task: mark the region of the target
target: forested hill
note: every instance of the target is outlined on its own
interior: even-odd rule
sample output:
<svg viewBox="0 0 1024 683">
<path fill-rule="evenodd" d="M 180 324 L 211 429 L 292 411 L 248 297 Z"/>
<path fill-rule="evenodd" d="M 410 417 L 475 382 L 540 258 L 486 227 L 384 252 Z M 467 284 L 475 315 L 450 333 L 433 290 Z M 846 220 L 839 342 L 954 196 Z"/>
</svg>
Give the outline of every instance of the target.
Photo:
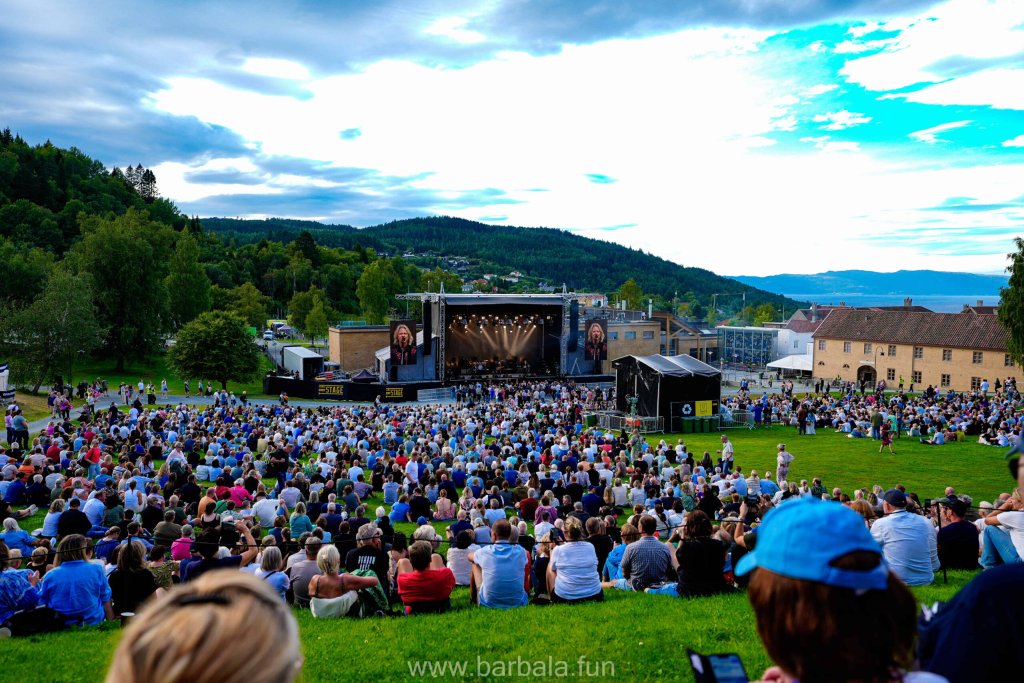
<svg viewBox="0 0 1024 683">
<path fill-rule="evenodd" d="M 254 244 L 264 240 L 288 243 L 294 240 L 304 231 L 309 231 L 319 246 L 352 250 L 356 243 L 361 243 L 364 248 L 371 248 L 378 252 L 386 252 L 391 247 L 382 243 L 377 239 L 354 227 L 343 225 L 326 225 L 317 221 L 279 218 L 269 218 L 261 220 L 249 220 L 233 218 L 202 218 L 204 229 L 219 236 L 226 242 L 235 241 L 236 245 Z"/>
<path fill-rule="evenodd" d="M 205 228 L 225 238 L 235 237 L 252 243 L 273 234 L 282 239 L 287 231 L 293 232 L 290 238 L 307 229 L 321 245 L 351 248 L 356 241 L 379 252 L 399 253 L 410 251 L 416 254 L 431 252 L 440 256 L 460 256 L 492 264 L 496 275 L 505 275 L 515 270 L 559 288 L 564 282 L 570 289 L 603 292 L 615 291 L 630 278 L 634 278 L 646 293 L 659 295 L 668 301 L 689 291 L 710 302 L 710 294 L 748 292 L 748 299 L 791 309 L 798 304 L 795 300 L 723 277 L 705 269 L 681 266 L 660 257 L 614 243 L 581 236 L 559 229 L 494 226 L 454 217 L 440 216 L 396 221 L 363 229 L 304 221 L 273 219 L 258 221 L 216 218 L 202 218 Z"/>
</svg>

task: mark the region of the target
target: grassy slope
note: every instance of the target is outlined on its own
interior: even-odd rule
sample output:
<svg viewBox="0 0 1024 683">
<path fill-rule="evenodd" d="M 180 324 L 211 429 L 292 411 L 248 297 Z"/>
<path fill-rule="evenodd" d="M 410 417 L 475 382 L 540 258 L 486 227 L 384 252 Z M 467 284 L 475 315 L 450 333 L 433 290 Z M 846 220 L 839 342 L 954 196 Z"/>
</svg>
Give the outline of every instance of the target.
<svg viewBox="0 0 1024 683">
<path fill-rule="evenodd" d="M 552 659 L 568 661 L 570 673 L 576 673 L 580 654 L 590 662 L 614 662 L 614 676 L 606 675 L 603 680 L 640 681 L 694 680 L 684 654 L 687 647 L 706 653 L 734 652 L 740 655 L 754 680 L 771 664 L 757 636 L 753 614 L 743 593 L 691 601 L 606 590 L 606 603 L 574 606 L 529 607 L 500 613 L 468 606 L 468 589 L 460 588 L 452 595 L 456 610 L 449 614 L 409 618 L 326 621 L 314 620 L 308 611 L 297 611 L 305 660 L 303 681 L 387 681 L 416 680 L 409 675 L 408 663 L 429 660 L 470 662 L 467 677 L 471 678 L 479 656 L 484 662 Z M 111 624 L 40 637 L 7 641 L 0 652 L 0 664 L 9 680 L 55 681 L 77 683 L 101 681 L 121 630 Z M 916 596 L 926 604 L 948 599 L 971 578 L 970 572 L 950 572 L 950 584 L 913 589 Z M 75 653 L 47 666 L 40 666 L 40 658 L 48 652 Z"/>
</svg>

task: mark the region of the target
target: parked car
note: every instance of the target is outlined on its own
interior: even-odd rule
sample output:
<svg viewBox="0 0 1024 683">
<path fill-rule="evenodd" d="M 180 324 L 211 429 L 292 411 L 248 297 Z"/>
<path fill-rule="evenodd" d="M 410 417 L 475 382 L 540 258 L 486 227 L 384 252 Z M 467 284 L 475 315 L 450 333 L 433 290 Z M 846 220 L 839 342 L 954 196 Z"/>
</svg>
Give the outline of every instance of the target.
<svg viewBox="0 0 1024 683">
<path fill-rule="evenodd" d="M 263 335 L 263 339 L 268 341 L 274 339 L 274 332 L 268 329 L 264 331 Z"/>
</svg>

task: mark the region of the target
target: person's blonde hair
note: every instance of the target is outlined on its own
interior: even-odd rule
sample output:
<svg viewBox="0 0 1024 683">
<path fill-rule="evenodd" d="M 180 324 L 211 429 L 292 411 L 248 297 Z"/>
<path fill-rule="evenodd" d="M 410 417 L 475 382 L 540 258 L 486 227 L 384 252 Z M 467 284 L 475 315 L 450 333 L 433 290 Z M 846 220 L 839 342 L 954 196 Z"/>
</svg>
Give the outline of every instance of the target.
<svg viewBox="0 0 1024 683">
<path fill-rule="evenodd" d="M 177 586 L 155 601 L 131 623 L 120 641 L 106 678 L 106 683 L 288 683 L 299 673 L 302 664 L 297 625 L 291 611 L 268 584 L 245 572 L 208 572 L 194 581 Z M 243 640 L 235 637 L 242 632 L 247 634 Z"/>
<path fill-rule="evenodd" d="M 583 526 L 578 517 L 571 516 L 565 519 L 564 529 L 567 539 L 571 541 L 577 541 L 582 539 L 583 535 Z"/>
<path fill-rule="evenodd" d="M 84 561 L 88 560 L 88 552 L 92 546 L 88 539 L 84 536 L 79 534 L 72 534 L 64 538 L 59 545 L 54 565 L 58 566 L 65 562 L 76 561 Z"/>
<path fill-rule="evenodd" d="M 334 576 L 339 573 L 341 560 L 339 552 L 335 545 L 326 545 L 317 553 L 317 566 L 326 576 Z"/>
<path fill-rule="evenodd" d="M 54 500 L 51 504 L 49 508 L 49 513 L 58 513 L 63 512 L 65 505 L 65 501 L 59 498 Z"/>
</svg>

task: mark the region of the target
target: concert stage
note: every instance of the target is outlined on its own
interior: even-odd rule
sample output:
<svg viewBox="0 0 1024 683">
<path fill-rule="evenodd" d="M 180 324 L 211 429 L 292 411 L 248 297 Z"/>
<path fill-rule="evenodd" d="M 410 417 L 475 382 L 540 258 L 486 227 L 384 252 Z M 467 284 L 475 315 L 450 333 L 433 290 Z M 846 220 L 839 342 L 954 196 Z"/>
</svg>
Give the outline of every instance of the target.
<svg viewBox="0 0 1024 683">
<path fill-rule="evenodd" d="M 403 326 L 409 331 L 415 328 L 416 349 L 396 347 L 410 336 L 400 331 L 401 342 L 392 341 L 392 347 L 377 351 L 375 368 L 379 376 L 392 383 L 433 381 L 447 384 L 478 380 L 519 380 L 592 375 L 600 371 L 600 362 L 584 359 L 583 327 L 575 294 L 448 294 L 443 292 L 399 295 L 399 299 L 420 301 L 422 314 L 421 321 L 399 321 L 393 324 L 397 330 Z"/>
</svg>

